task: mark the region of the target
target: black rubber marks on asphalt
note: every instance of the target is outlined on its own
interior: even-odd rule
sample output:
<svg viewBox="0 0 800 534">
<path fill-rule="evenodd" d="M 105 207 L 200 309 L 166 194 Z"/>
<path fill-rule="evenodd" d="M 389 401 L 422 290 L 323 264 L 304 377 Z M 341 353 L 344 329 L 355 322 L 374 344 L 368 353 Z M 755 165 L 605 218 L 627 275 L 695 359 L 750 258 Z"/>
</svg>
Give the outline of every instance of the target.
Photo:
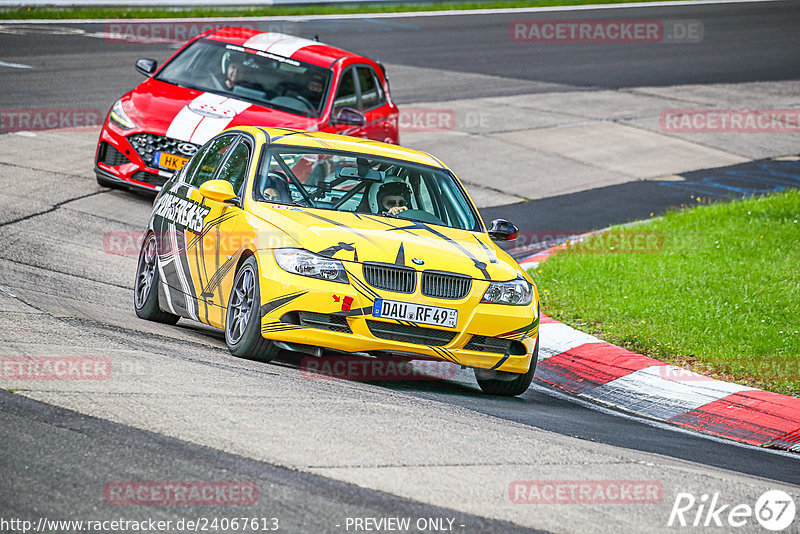
<svg viewBox="0 0 800 534">
<path fill-rule="evenodd" d="M 176 521 L 182 518 L 278 517 L 281 532 L 346 532 L 346 518 L 409 518 L 413 526 L 419 518 L 450 518 L 455 533 L 534 532 L 514 524 L 484 518 L 417 502 L 312 474 L 292 470 L 89 416 L 0 390 L 0 448 L 3 452 L 3 482 L 0 486 L 0 501 L 5 515 L 36 521 L 40 517 L 81 520 L 149 519 Z M 254 483 L 259 487 L 257 503 L 249 505 L 160 505 L 120 506 L 108 503 L 103 496 L 107 484 L 123 481 L 233 481 Z"/>
<path fill-rule="evenodd" d="M 671 209 L 713 202 L 725 201 L 786 190 L 800 187 L 800 157 L 795 160 L 760 160 L 732 166 L 690 172 L 679 175 L 681 179 L 637 181 L 559 196 L 502 206 L 484 208 L 479 211 L 486 222 L 496 218 L 505 218 L 520 227 L 523 236 L 532 242 L 531 236 L 548 239 L 578 234 L 610 226 L 660 215 Z"/>
</svg>

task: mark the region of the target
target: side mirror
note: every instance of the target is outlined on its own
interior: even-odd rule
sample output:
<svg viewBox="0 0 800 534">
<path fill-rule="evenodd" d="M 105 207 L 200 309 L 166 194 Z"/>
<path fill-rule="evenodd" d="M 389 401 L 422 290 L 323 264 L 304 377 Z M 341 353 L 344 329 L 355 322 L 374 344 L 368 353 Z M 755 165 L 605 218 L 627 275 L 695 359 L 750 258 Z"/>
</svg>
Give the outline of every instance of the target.
<svg viewBox="0 0 800 534">
<path fill-rule="evenodd" d="M 513 224 L 503 219 L 496 219 L 491 222 L 487 231 L 491 239 L 495 241 L 508 241 L 515 240 L 519 234 L 519 228 Z"/>
<path fill-rule="evenodd" d="M 366 118 L 363 114 L 356 110 L 351 108 L 346 107 L 335 111 L 331 119 L 332 124 L 337 125 L 357 126 L 362 127 L 366 125 Z"/>
<path fill-rule="evenodd" d="M 136 61 L 136 70 L 140 73 L 148 77 L 152 75 L 156 70 L 158 65 L 157 61 L 152 59 L 143 58 Z"/>
<path fill-rule="evenodd" d="M 199 187 L 199 191 L 202 196 L 208 199 L 219 202 L 227 202 L 237 197 L 230 182 L 216 179 L 218 180 L 210 180 L 205 182 Z"/>
</svg>

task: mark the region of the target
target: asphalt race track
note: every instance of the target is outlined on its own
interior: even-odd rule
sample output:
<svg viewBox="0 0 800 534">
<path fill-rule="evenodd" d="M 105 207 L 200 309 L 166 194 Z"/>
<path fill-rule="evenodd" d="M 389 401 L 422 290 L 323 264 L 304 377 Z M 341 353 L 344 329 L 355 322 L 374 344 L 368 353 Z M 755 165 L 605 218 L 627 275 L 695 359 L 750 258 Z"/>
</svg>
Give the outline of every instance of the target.
<svg viewBox="0 0 800 534">
<path fill-rule="evenodd" d="M 97 128 L 0 134 L 0 324 L 4 356 L 100 356 L 110 358 L 114 371 L 107 381 L 1 382 L 0 407 L 0 519 L 162 519 L 238 517 L 278 518 L 281 532 L 354 532 L 353 518 L 406 517 L 425 526 L 411 532 L 667 532 L 704 530 L 666 526 L 678 493 L 719 494 L 721 503 L 753 505 L 766 490 L 783 489 L 800 502 L 800 457 L 704 436 L 598 406 L 536 382 L 516 400 L 483 396 L 467 370 L 441 379 L 380 383 L 311 379 L 299 368 L 299 356 L 286 355 L 269 366 L 231 357 L 220 334 L 185 320 L 173 327 L 137 320 L 131 306 L 136 250 L 109 247 L 108 235 L 137 235 L 150 213 L 151 198 L 97 187 L 91 171 Z M 770 98 L 791 93 L 800 71 L 800 2 L 762 2 L 586 11 L 579 17 L 702 21 L 705 39 L 689 48 L 679 44 L 565 44 L 548 47 L 515 47 L 507 39 L 511 20 L 578 18 L 578 12 L 269 21 L 262 24 L 362 52 L 389 63 L 394 97 L 407 106 L 498 98 L 533 98 L 537 95 L 602 93 L 625 96 L 629 91 L 689 84 L 701 88 L 769 86 Z M 0 109 L 106 109 L 141 78 L 132 68 L 139 56 L 164 60 L 176 45 L 108 41 L 102 23 L 0 24 L 0 61 L 30 68 L 0 66 Z M 736 156 L 712 169 L 685 170 L 678 181 L 642 180 L 563 185 L 564 193 L 500 202 L 515 193 L 503 182 L 493 196 L 477 196 L 486 219 L 504 214 L 526 228 L 594 229 L 659 213 L 699 195 L 712 200 L 800 185 L 798 160 Z M 246 481 L 259 487 L 256 504 L 122 506 L 108 501 L 107 485 L 127 481 Z M 664 488 L 659 502 L 618 504 L 515 504 L 508 495 L 512 484 L 517 481 L 650 481 Z M 427 132 L 409 132 L 406 139 L 419 145 L 438 142 Z M 719 187 L 722 177 L 745 176 L 734 186 Z M 762 532 L 753 518 L 740 532 Z M 764 157 L 791 153 L 766 147 Z M 798 519 L 786 532 L 800 532 Z"/>
<path fill-rule="evenodd" d="M 579 12 L 558 13 L 516 13 L 446 17 L 368 18 L 261 22 L 263 29 L 283 30 L 305 37 L 319 36 L 322 41 L 363 53 L 386 63 L 433 69 L 430 75 L 408 80 L 391 78 L 398 104 L 434 100 L 543 91 L 553 84 L 575 88 L 616 88 L 700 83 L 705 84 L 796 79 L 799 66 L 796 28 L 800 20 L 797 1 L 681 7 L 654 7 L 643 10 L 623 9 L 591 11 L 592 18 L 698 20 L 703 23 L 705 38 L 687 50 L 687 45 L 616 44 L 592 47 L 577 43 L 548 47 L 511 46 L 507 27 L 513 20 L 578 18 L 590 16 Z M 41 103 L 57 102 L 68 107 L 94 107 L 100 102 L 109 104 L 141 79 L 131 66 L 142 55 L 164 60 L 171 48 L 162 44 L 134 44 L 80 36 L 111 30 L 106 24 L 55 24 L 43 30 L 32 24 L 10 27 L 2 24 L 3 60 L 37 66 L 37 73 L 21 73 L 5 70 L 0 86 L 4 106 L 31 105 L 31 95 Z M 486 75 L 512 79 L 497 86 L 449 85 L 444 92 L 435 71 L 439 70 Z"/>
</svg>

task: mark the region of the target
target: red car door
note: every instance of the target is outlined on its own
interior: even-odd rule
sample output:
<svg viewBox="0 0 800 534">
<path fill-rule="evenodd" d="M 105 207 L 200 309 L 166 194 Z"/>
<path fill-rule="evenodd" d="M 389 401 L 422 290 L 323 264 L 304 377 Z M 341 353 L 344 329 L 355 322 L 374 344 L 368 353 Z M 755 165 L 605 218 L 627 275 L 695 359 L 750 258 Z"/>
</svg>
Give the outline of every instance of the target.
<svg viewBox="0 0 800 534">
<path fill-rule="evenodd" d="M 356 79 L 358 83 L 360 111 L 365 115 L 367 122 L 365 129 L 368 138 L 391 143 L 397 143 L 396 123 L 397 117 L 387 99 L 383 84 L 375 70 L 370 65 L 356 65 Z"/>
<path fill-rule="evenodd" d="M 347 67 L 343 72 L 334 98 L 333 117 L 344 108 L 356 110 L 364 116 L 366 122 L 365 126 L 345 125 L 335 124 L 336 133 L 367 138 L 388 143 L 398 143 L 397 111 L 387 94 L 386 85 L 373 66 L 365 64 L 356 64 Z"/>
<path fill-rule="evenodd" d="M 332 122 L 335 129 L 335 133 L 346 135 L 361 137 L 367 137 L 367 133 L 366 126 L 349 125 L 336 123 L 335 121 L 336 115 L 346 108 L 358 110 L 359 106 L 358 90 L 356 82 L 355 71 L 354 67 L 348 67 L 342 73 L 334 98 L 332 116 Z"/>
</svg>

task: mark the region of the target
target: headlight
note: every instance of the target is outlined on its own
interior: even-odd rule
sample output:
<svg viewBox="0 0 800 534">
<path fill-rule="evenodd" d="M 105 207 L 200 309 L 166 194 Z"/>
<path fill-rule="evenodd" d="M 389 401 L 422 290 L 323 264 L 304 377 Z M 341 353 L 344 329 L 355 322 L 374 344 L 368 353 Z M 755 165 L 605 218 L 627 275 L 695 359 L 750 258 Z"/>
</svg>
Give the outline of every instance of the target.
<svg viewBox="0 0 800 534">
<path fill-rule="evenodd" d="M 124 110 L 121 98 L 112 107 L 109 117 L 114 124 L 124 129 L 131 129 L 136 128 L 136 124 L 128 117 Z"/>
<path fill-rule="evenodd" d="M 481 302 L 485 303 L 489 303 L 513 305 L 528 305 L 532 303 L 533 290 L 532 285 L 525 279 L 519 278 L 515 280 L 504 282 L 492 282 L 489 286 L 484 295 Z"/>
<path fill-rule="evenodd" d="M 281 268 L 290 273 L 331 281 L 342 283 L 349 283 L 343 264 L 338 260 L 323 257 L 302 249 L 274 249 L 273 253 L 277 263 Z"/>
</svg>

